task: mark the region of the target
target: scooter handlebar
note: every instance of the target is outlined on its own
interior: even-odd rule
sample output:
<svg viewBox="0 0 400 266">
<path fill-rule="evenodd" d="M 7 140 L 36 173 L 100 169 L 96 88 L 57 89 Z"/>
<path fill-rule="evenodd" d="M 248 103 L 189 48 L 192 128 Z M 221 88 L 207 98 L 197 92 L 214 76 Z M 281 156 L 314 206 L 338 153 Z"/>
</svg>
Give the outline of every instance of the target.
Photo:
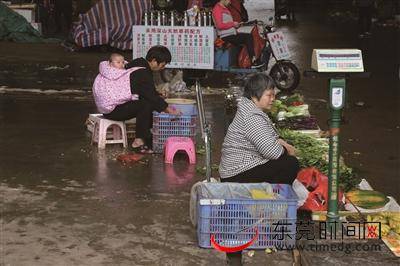
<svg viewBox="0 0 400 266">
<path fill-rule="evenodd" d="M 266 29 L 267 32 L 273 32 L 275 28 L 274 27 L 273 25 L 268 25 L 264 22 L 256 19 L 254 20 L 253 20 L 246 22 L 241 23 L 241 26 L 253 26 L 251 25 L 255 26 L 256 25 L 261 26 Z"/>
<path fill-rule="evenodd" d="M 258 20 L 250 20 L 252 21 L 242 22 L 241 25 L 246 26 L 257 25 L 258 24 Z"/>
</svg>

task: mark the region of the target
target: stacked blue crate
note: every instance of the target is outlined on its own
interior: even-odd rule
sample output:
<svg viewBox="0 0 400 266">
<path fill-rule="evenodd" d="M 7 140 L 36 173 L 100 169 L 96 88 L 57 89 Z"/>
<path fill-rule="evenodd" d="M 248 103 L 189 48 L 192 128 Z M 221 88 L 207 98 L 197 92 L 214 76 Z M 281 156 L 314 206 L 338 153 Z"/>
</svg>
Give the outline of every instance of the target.
<svg viewBox="0 0 400 266">
<path fill-rule="evenodd" d="M 172 136 L 189 137 L 195 142 L 196 131 L 196 127 L 197 115 L 172 115 L 164 113 L 153 112 L 153 127 L 152 131 L 153 135 L 153 148 L 154 152 L 158 153 L 162 153 L 164 149 L 164 145 L 167 138 Z"/>
</svg>

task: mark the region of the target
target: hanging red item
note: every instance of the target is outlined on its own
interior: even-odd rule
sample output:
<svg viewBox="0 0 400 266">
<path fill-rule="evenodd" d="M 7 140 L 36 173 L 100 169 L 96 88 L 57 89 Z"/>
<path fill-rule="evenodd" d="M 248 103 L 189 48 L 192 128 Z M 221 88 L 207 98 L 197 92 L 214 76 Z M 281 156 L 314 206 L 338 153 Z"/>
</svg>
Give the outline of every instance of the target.
<svg viewBox="0 0 400 266">
<path fill-rule="evenodd" d="M 256 58 L 257 60 L 260 56 L 262 51 L 266 44 L 266 40 L 261 37 L 257 26 L 254 26 L 250 34 L 252 35 L 254 46 L 254 50 Z M 238 66 L 241 68 L 250 68 L 251 66 L 251 61 L 248 54 L 247 48 L 245 45 L 241 50 L 238 57 Z"/>
<path fill-rule="evenodd" d="M 231 0 L 231 2 L 228 8 L 231 13 L 233 20 L 234 21 L 239 23 L 242 22 L 247 22 L 248 20 L 248 14 L 243 4 L 243 0 Z"/>
</svg>

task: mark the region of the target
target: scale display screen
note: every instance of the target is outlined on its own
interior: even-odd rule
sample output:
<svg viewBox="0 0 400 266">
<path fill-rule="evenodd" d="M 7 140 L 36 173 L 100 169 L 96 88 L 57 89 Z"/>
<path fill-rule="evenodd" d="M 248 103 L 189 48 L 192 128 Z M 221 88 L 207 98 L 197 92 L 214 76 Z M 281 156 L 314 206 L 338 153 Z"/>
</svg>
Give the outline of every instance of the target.
<svg viewBox="0 0 400 266">
<path fill-rule="evenodd" d="M 311 67 L 318 72 L 363 72 L 364 70 L 361 50 L 355 49 L 314 49 L 312 56 L 312 63 Z"/>
</svg>

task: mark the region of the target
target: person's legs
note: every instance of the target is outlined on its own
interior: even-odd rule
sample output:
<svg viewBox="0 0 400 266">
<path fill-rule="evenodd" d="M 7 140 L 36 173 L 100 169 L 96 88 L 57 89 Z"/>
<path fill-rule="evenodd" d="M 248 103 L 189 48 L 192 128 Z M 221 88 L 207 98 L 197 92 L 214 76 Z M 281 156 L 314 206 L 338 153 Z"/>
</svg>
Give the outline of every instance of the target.
<svg viewBox="0 0 400 266">
<path fill-rule="evenodd" d="M 145 141 L 151 140 L 151 134 L 150 130 L 152 126 L 152 113 L 153 109 L 150 103 L 144 100 L 139 100 L 135 101 L 130 101 L 120 105 L 115 108 L 112 112 L 108 114 L 104 114 L 104 117 L 108 119 L 120 121 L 128 120 L 136 117 L 136 132 L 135 134 L 136 138 L 134 142 L 133 146 L 136 147 L 146 144 Z"/>
<path fill-rule="evenodd" d="M 66 28 L 67 34 L 69 34 L 72 26 L 72 8 L 73 7 L 69 8 L 64 11 L 63 12 L 66 24 Z"/>
<path fill-rule="evenodd" d="M 107 114 L 103 114 L 103 116 L 107 119 L 119 121 L 123 121 L 128 120 L 132 118 L 135 118 L 139 109 L 140 109 L 140 105 L 139 101 L 130 101 L 123 104 L 116 106 L 114 110 L 111 112 Z"/>
<path fill-rule="evenodd" d="M 271 160 L 266 163 L 262 165 L 257 166 L 244 172 L 232 177 L 228 178 L 221 179 L 221 182 L 253 183 L 269 182 L 270 183 L 292 184 L 292 183 L 297 176 L 299 169 L 299 163 L 296 157 L 290 156 L 285 153 L 281 157 L 276 160 Z"/>
<path fill-rule="evenodd" d="M 72 24 L 72 20 L 73 10 L 72 0 L 69 0 L 64 2 L 64 6 L 63 11 L 64 17 L 66 24 L 67 33 L 68 35 L 71 28 Z"/>
<path fill-rule="evenodd" d="M 54 13 L 56 25 L 56 32 L 54 33 L 62 33 L 63 25 L 63 19 L 62 15 L 63 15 L 62 7 L 60 6 L 55 5 Z"/>
<path fill-rule="evenodd" d="M 67 35 L 68 35 L 72 25 L 72 15 L 73 9 L 72 4 L 72 0 L 56 0 L 55 5 L 56 16 L 58 32 L 62 33 L 63 35 L 65 34 L 63 25 L 65 22 L 65 26 Z"/>
<path fill-rule="evenodd" d="M 365 33 L 370 33 L 371 31 L 372 17 L 373 9 L 371 5 L 370 7 L 366 7 L 365 14 Z"/>
<path fill-rule="evenodd" d="M 45 6 L 41 5 L 39 7 L 39 21 L 41 22 L 42 26 L 42 34 L 45 35 L 49 34 L 49 10 L 44 7 Z"/>
<path fill-rule="evenodd" d="M 152 110 L 153 111 L 154 110 L 151 104 L 147 101 L 143 100 L 139 100 L 140 103 L 141 101 L 141 107 L 137 114 L 136 119 L 136 138 L 142 139 L 145 145 L 146 144 L 148 145 L 146 146 L 151 146 L 151 142 L 152 136 L 150 129 L 152 128 L 153 118 Z"/>
<path fill-rule="evenodd" d="M 364 34 L 366 30 L 366 19 L 367 9 L 364 7 L 359 7 L 359 15 L 358 20 L 359 34 Z"/>
</svg>

